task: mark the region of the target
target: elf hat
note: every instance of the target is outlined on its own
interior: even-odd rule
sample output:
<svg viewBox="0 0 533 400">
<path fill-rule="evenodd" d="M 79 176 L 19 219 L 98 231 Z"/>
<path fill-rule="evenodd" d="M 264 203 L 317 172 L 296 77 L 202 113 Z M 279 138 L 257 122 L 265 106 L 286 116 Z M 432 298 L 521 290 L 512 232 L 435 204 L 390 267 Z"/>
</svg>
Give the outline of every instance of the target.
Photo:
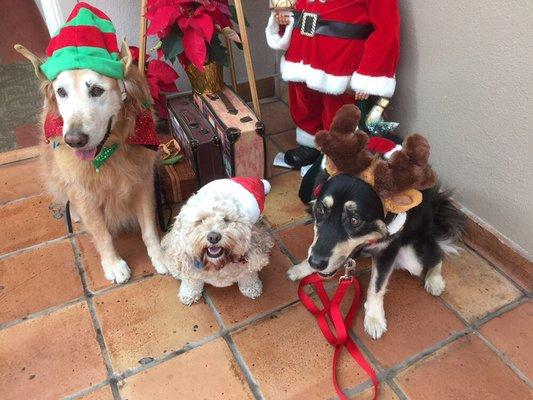
<svg viewBox="0 0 533 400">
<path fill-rule="evenodd" d="M 124 66 L 120 59 L 116 36 L 114 27 L 108 16 L 96 8 L 86 3 L 80 2 L 75 7 L 69 16 L 67 21 L 51 39 L 46 50 L 47 60 L 39 67 L 48 80 L 54 80 L 62 71 L 77 69 L 89 69 L 111 78 L 120 79 L 124 78 Z"/>
<path fill-rule="evenodd" d="M 269 192 L 271 187 L 269 182 L 255 177 L 236 177 L 228 179 L 219 179 L 211 182 L 204 186 L 200 191 L 212 191 L 219 194 L 231 196 L 239 201 L 240 208 L 247 220 L 252 224 L 257 222 L 264 209 L 265 197 Z"/>
</svg>

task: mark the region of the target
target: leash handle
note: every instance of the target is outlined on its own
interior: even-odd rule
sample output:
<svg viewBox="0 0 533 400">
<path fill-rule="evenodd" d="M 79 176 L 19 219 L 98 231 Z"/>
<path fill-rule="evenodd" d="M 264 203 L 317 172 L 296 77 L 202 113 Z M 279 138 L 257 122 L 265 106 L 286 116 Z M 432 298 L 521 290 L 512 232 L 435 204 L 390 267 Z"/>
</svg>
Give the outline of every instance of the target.
<svg viewBox="0 0 533 400">
<path fill-rule="evenodd" d="M 374 371 L 348 333 L 350 327 L 355 317 L 360 304 L 361 294 L 361 290 L 359 282 L 354 276 L 344 277 L 340 279 L 338 288 L 332 298 L 330 299 L 325 290 L 322 278 L 317 274 L 313 274 L 301 280 L 298 290 L 298 295 L 302 303 L 310 313 L 314 315 L 321 331 L 328 342 L 335 347 L 332 368 L 332 376 L 333 384 L 338 395 L 341 400 L 348 400 L 338 382 L 337 373 L 339 357 L 343 347 L 347 349 L 351 356 L 361 367 L 365 371 L 372 381 L 374 386 L 374 399 L 377 399 L 379 383 Z M 354 288 L 354 296 L 350 307 L 345 317 L 343 319 L 340 305 L 347 291 L 350 286 Z M 306 286 L 313 286 L 323 306 L 322 309 L 317 306 L 311 297 L 305 291 Z M 334 332 L 328 322 L 328 318 L 333 326 Z"/>
</svg>

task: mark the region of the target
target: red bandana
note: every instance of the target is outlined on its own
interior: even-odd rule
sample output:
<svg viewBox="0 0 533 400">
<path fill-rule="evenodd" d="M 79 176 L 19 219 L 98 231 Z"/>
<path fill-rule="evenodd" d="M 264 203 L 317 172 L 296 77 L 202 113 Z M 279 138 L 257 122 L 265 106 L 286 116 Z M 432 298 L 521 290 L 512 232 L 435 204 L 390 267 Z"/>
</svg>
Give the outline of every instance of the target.
<svg viewBox="0 0 533 400">
<path fill-rule="evenodd" d="M 131 145 L 142 145 L 156 150 L 160 143 L 155 127 L 155 124 L 149 109 L 144 109 L 137 114 L 135 128 L 133 134 L 129 136 L 126 142 Z M 63 125 L 63 121 L 61 116 L 55 116 L 49 113 L 46 117 L 44 125 L 44 133 L 47 140 L 53 137 L 60 136 L 62 135 Z"/>
</svg>

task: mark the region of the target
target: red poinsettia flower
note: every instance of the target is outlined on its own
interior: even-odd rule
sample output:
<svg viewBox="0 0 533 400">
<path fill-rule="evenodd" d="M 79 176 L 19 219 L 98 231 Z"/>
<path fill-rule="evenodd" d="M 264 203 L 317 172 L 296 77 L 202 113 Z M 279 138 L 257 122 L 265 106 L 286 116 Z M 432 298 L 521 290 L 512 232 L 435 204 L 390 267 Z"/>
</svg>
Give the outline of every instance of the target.
<svg viewBox="0 0 533 400">
<path fill-rule="evenodd" d="M 210 42 L 213 36 L 214 28 L 213 20 L 206 13 L 206 9 L 204 6 L 200 6 L 191 14 L 187 16 L 181 16 L 178 20 L 178 25 L 183 33 L 183 48 L 188 58 L 199 70 L 203 70 L 204 65 L 207 57 L 207 48 L 206 43 Z"/>
<path fill-rule="evenodd" d="M 154 102 L 154 107 L 158 115 L 162 118 L 168 118 L 168 111 L 166 107 L 166 98 L 164 93 L 173 93 L 178 91 L 175 81 L 180 77 L 171 66 L 160 60 L 149 60 L 149 56 L 146 54 L 147 66 L 145 72 L 146 79 Z M 139 58 L 139 48 L 135 46 L 130 46 L 130 50 L 133 62 L 138 62 Z"/>
<path fill-rule="evenodd" d="M 146 17 L 150 22 L 147 32 L 148 35 L 157 35 L 160 37 L 165 37 L 169 32 L 171 27 L 182 14 L 186 13 L 186 8 L 182 6 L 192 4 L 194 2 L 190 0 L 148 0 L 147 7 Z"/>
<path fill-rule="evenodd" d="M 168 111 L 166 107 L 166 98 L 163 93 L 171 93 L 179 91 L 174 81 L 180 77 L 171 66 L 160 60 L 149 60 L 146 72 L 146 77 L 154 103 L 155 108 L 158 114 L 162 118 L 168 118 Z"/>
</svg>

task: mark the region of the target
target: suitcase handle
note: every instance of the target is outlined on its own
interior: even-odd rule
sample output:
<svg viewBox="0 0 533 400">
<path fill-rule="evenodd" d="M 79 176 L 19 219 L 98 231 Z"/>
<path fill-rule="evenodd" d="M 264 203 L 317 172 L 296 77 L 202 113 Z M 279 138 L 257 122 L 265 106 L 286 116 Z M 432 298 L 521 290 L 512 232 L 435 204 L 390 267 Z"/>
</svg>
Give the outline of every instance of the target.
<svg viewBox="0 0 533 400">
<path fill-rule="evenodd" d="M 237 115 L 238 111 L 231 102 L 231 101 L 222 91 L 217 94 L 210 95 L 209 98 L 212 100 L 221 100 L 225 107 L 228 113 L 232 115 Z"/>
</svg>

